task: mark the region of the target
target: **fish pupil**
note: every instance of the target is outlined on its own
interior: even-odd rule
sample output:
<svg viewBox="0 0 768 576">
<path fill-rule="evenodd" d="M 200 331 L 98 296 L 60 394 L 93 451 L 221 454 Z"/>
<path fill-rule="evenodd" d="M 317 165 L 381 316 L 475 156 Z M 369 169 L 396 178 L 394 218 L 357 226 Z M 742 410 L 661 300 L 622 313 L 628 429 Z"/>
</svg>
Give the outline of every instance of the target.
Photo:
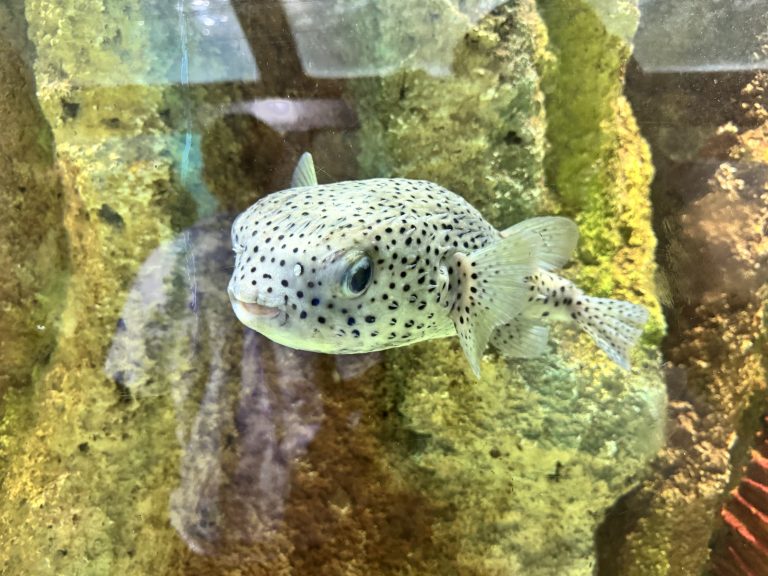
<svg viewBox="0 0 768 576">
<path fill-rule="evenodd" d="M 372 276 L 372 267 L 370 258 L 364 256 L 354 263 L 347 273 L 347 289 L 352 295 L 357 295 L 363 292 L 369 284 Z"/>
</svg>

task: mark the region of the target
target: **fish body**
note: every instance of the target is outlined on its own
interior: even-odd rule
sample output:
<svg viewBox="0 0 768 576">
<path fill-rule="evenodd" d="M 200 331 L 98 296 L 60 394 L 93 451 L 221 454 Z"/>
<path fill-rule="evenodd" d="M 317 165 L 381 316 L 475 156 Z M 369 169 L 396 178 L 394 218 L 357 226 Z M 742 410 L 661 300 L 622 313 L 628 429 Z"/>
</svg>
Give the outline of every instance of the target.
<svg viewBox="0 0 768 576">
<path fill-rule="evenodd" d="M 245 324 L 278 343 L 298 349 L 329 353 L 362 353 L 402 346 L 425 340 L 458 335 L 473 372 L 479 377 L 481 356 L 489 342 L 511 357 L 532 357 L 545 351 L 548 337 L 545 321 L 556 319 L 576 322 L 594 337 L 598 345 L 622 367 L 629 368 L 628 354 L 648 316 L 645 309 L 635 304 L 587 296 L 571 282 L 551 272 L 568 261 L 579 237 L 575 224 L 566 218 L 547 217 L 528 219 L 500 233 L 475 208 L 459 196 L 432 182 L 406 179 L 375 179 L 318 185 L 311 156 L 304 153 L 296 169 L 291 188 L 263 198 L 237 217 L 231 229 L 236 262 L 228 290 L 235 314 Z"/>
</svg>

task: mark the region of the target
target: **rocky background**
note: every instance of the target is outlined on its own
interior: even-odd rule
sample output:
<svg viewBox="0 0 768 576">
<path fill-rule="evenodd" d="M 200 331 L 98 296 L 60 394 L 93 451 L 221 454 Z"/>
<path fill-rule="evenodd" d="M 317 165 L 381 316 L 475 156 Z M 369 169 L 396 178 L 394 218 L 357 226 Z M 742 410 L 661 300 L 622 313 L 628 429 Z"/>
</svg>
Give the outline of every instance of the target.
<svg viewBox="0 0 768 576">
<path fill-rule="evenodd" d="M 700 574 L 709 566 L 710 539 L 729 538 L 717 515 L 730 487 L 737 485 L 763 410 L 765 381 L 766 149 L 765 78 L 754 72 L 718 78 L 717 89 L 643 70 L 629 58 L 639 11 L 629 0 L 561 0 L 378 2 L 361 10 L 348 3 L 231 2 L 201 16 L 195 2 L 13 1 L 0 8 L 0 105 L 8 124 L 0 136 L 0 194 L 12 216 L 0 231 L 3 278 L 0 282 L 0 411 L 0 572 L 11 574 L 458 574 L 465 575 Z M 263 195 L 286 185 L 298 154 L 312 150 L 321 181 L 393 175 L 434 180 L 468 198 L 500 229 L 541 212 L 567 215 L 578 222 L 582 235 L 575 261 L 564 273 L 591 292 L 643 302 L 652 315 L 630 374 L 614 369 L 587 338 L 564 326 L 553 330 L 551 355 L 513 363 L 488 354 L 480 383 L 472 378 L 456 341 L 442 340 L 372 355 L 331 357 L 284 349 L 239 326 L 226 299 L 231 217 Z M 203 18 L 238 20 L 243 39 L 204 46 Z M 324 108 L 285 109 L 276 98 Z"/>
<path fill-rule="evenodd" d="M 646 16 L 636 38 L 636 59 L 629 67 L 626 86 L 643 135 L 651 145 L 656 173 L 651 194 L 654 211 L 654 229 L 659 240 L 657 289 L 670 327 L 661 347 L 667 360 L 670 422 L 666 446 L 653 464 L 653 475 L 619 502 L 600 533 L 601 571 L 610 574 L 759 574 L 765 570 L 767 556 L 759 541 L 765 526 L 759 516 L 766 511 L 764 503 L 750 509 L 749 520 L 728 518 L 730 491 L 739 486 L 752 450 L 761 448 L 766 399 L 766 298 L 768 294 L 768 139 L 765 74 L 751 69 L 763 67 L 768 51 L 764 33 L 768 18 L 764 12 L 752 13 L 739 3 L 702 2 L 687 7 L 657 4 Z M 701 38 L 684 47 L 672 32 Z M 724 21 L 732 24 L 734 32 L 723 32 Z M 674 38 L 666 47 L 658 39 Z"/>
</svg>

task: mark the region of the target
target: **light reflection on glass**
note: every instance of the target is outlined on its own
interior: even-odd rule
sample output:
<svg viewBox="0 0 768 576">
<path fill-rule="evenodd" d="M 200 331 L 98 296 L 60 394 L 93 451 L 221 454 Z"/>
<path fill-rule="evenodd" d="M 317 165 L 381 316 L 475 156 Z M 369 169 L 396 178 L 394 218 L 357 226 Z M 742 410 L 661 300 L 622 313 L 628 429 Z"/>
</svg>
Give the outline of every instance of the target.
<svg viewBox="0 0 768 576">
<path fill-rule="evenodd" d="M 309 76 L 323 78 L 346 78 L 387 74 L 403 68 L 423 70 L 432 75 L 440 76 L 450 74 L 455 47 L 470 27 L 482 17 L 501 4 L 504 0 L 467 0 L 452 10 L 440 10 L 427 3 L 410 6 L 407 17 L 391 13 L 386 20 L 388 27 L 384 30 L 375 0 L 342 1 L 334 0 L 320 2 L 288 0 L 281 1 L 291 27 L 305 73 Z"/>
<path fill-rule="evenodd" d="M 279 132 L 292 131 L 302 131 L 333 128 L 338 129 L 348 129 L 353 128 L 358 124 L 354 112 L 344 101 L 336 99 L 293 99 L 268 98 L 238 103 L 230 107 L 230 112 L 250 114 Z"/>
<path fill-rule="evenodd" d="M 171 395 L 176 421 L 176 435 L 182 450 L 178 485 L 170 495 L 170 521 L 191 549 L 199 553 L 215 553 L 231 544 L 262 542 L 274 536 L 291 492 L 293 472 L 324 420 L 322 400 L 314 382 L 329 375 L 321 366 L 323 356 L 282 347 L 241 326 L 231 311 L 225 288 L 230 270 L 223 264 L 230 258 L 229 217 L 220 216 L 201 223 L 155 250 L 140 268 L 121 314 L 105 364 L 105 372 L 133 403 L 146 403 L 160 395 Z M 336 357 L 336 376 L 342 380 L 356 378 L 380 361 L 380 354 Z"/>
<path fill-rule="evenodd" d="M 763 18 L 756 18 L 754 10 L 748 9 L 749 3 L 688 1 L 671 3 L 660 0 L 640 0 L 643 15 L 635 42 L 636 46 L 634 57 L 644 72 L 690 72 L 705 73 L 765 69 L 768 65 L 768 11 L 762 10 Z"/>
</svg>

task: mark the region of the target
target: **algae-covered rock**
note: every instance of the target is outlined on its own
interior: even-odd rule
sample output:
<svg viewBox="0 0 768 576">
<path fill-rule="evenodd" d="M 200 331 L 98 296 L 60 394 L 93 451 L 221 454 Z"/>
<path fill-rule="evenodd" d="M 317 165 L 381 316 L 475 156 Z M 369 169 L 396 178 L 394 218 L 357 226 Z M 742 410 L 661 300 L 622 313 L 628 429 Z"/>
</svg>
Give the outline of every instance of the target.
<svg viewBox="0 0 768 576">
<path fill-rule="evenodd" d="M 397 176 L 432 180 L 461 194 L 469 201 L 482 209 L 486 218 L 499 228 L 510 225 L 523 214 L 531 214 L 542 206 L 549 206 L 548 194 L 543 185 L 543 169 L 545 114 L 536 63 L 543 55 L 546 33 L 532 3 L 521 2 L 514 8 L 500 8 L 469 31 L 454 49 L 453 76 L 439 77 L 408 71 L 374 80 L 353 83 L 361 119 L 359 160 L 365 176 Z"/>
<path fill-rule="evenodd" d="M 362 176 L 400 176 L 431 179 L 465 196 L 500 229 L 537 213 L 561 213 L 578 219 L 584 240 L 573 266 L 564 272 L 597 294 L 622 296 L 651 306 L 655 318 L 630 374 L 615 370 L 588 339 L 567 328 L 554 330 L 553 353 L 531 361 L 508 362 L 488 355 L 481 381 L 472 380 L 456 340 L 444 339 L 355 361 L 283 349 L 241 328 L 229 311 L 226 292 L 229 217 L 223 216 L 190 227 L 200 212 L 213 210 L 217 203 L 180 185 L 195 154 L 179 156 L 179 137 L 167 132 L 174 119 L 185 118 L 187 100 L 141 78 L 165 78 L 151 52 L 174 45 L 171 36 L 149 37 L 164 26 L 148 19 L 145 4 L 94 0 L 54 4 L 32 0 L 27 5 L 40 103 L 54 134 L 63 193 L 63 218 L 72 246 L 72 273 L 55 353 L 31 396 L 8 404 L 3 446 L 8 446 L 0 529 L 9 536 L 0 548 L 0 566 L 7 571 L 30 570 L 36 574 L 179 573 L 234 574 L 590 574 L 594 565 L 593 534 L 607 507 L 630 488 L 659 444 L 664 397 L 653 343 L 662 329 L 651 290 L 653 240 L 648 216 L 648 156 L 620 93 L 626 45 L 613 35 L 626 24 L 617 18 L 603 25 L 594 14 L 611 12 L 611 5 L 562 4 L 576 12 L 573 27 L 527 0 L 509 3 L 486 14 L 494 2 L 381 2 L 340 45 L 354 55 L 396 71 L 375 79 L 352 79 L 345 95 L 361 123 L 355 139 Z M 270 132 L 245 130 L 230 118 L 216 124 L 204 143 L 207 181 L 220 190 L 225 207 L 235 209 L 277 183 L 277 176 L 262 174 L 251 190 L 238 192 L 242 166 L 225 166 L 255 149 L 262 163 L 280 161 L 285 143 Z M 572 104 L 567 97 L 580 65 L 599 78 Z M 567 116 L 593 101 L 590 118 L 571 126 Z M 346 147 L 352 141 L 324 133 L 312 141 Z M 452 30 L 438 43 L 432 41 L 445 25 Z M 587 56 L 572 59 L 570 45 Z M 195 148 L 199 135 L 181 140 Z M 126 90 L 123 78 L 141 83 Z M 325 148 L 316 157 L 334 158 Z"/>
<path fill-rule="evenodd" d="M 0 231 L 0 312 L 0 400 L 8 388 L 28 385 L 33 380 L 33 371 L 41 368 L 47 361 L 55 344 L 57 322 L 66 283 L 67 253 L 60 202 L 61 192 L 54 165 L 52 136 L 35 98 L 35 86 L 30 65 L 31 49 L 27 41 L 21 3 L 11 2 L 0 7 L 0 51 L 3 55 L 0 65 L 0 112 L 4 119 L 0 140 L 0 202 L 5 216 Z"/>
<path fill-rule="evenodd" d="M 607 571 L 631 575 L 699 574 L 706 570 L 711 549 L 723 550 L 717 514 L 728 490 L 737 484 L 765 408 L 766 370 L 765 312 L 768 278 L 764 269 L 768 251 L 764 225 L 768 222 L 766 150 L 765 77 L 761 74 L 721 74 L 713 81 L 711 74 L 689 76 L 683 84 L 666 74 L 645 74 L 635 69 L 631 93 L 660 170 L 653 192 L 661 246 L 659 259 L 670 326 L 664 347 L 671 364 L 669 369 L 671 421 L 667 445 L 655 464 L 653 475 L 622 503 L 611 522 L 612 530 L 626 535 L 621 545 L 613 541 L 604 563 Z M 736 566 L 736 561 L 727 555 L 717 559 Z"/>
<path fill-rule="evenodd" d="M 75 3 L 25 2 L 29 39 L 35 44 L 34 77 L 41 109 L 53 132 L 61 193 L 48 193 L 51 226 L 46 232 L 56 238 L 56 220 L 63 221 L 71 252 L 71 275 L 66 296 L 57 298 L 63 305 L 55 350 L 45 371 L 41 370 L 30 393 L 7 400 L 3 436 L 6 463 L 0 518 L 0 530 L 5 535 L 0 552 L 0 571 L 11 573 L 62 574 L 157 573 L 176 542 L 165 511 L 172 486 L 167 482 L 176 472 L 173 418 L 167 398 L 131 410 L 121 398 L 120 387 L 103 372 L 104 357 L 118 323 L 122 301 L 141 262 L 157 244 L 194 219 L 195 207 L 175 183 L 174 164 L 161 113 L 162 86 L 135 86 L 128 90 L 116 85 L 130 73 L 136 79 L 151 66 L 142 21 L 135 16 L 142 3 L 88 1 Z M 36 250 L 46 250 L 47 241 L 35 221 L 20 220 L 15 224 L 38 236 Z M 28 115 L 32 107 L 21 107 L 7 116 Z M 48 141 L 46 129 L 38 131 L 41 143 Z M 38 172 L 53 183 L 51 169 Z M 25 129 L 42 124 L 31 120 Z"/>
<path fill-rule="evenodd" d="M 434 539 L 458 544 L 457 567 L 465 574 L 589 574 L 594 564 L 593 533 L 608 507 L 630 487 L 661 443 L 665 398 L 655 345 L 663 327 L 653 290 L 655 243 L 650 220 L 649 186 L 652 172 L 648 152 L 621 92 L 621 74 L 630 49 L 587 3 L 555 2 L 544 4 L 541 20 L 531 3 L 519 2 L 496 10 L 467 35 L 456 53 L 453 78 L 431 78 L 417 72 L 378 81 L 376 91 L 364 82 L 358 89 L 362 125 L 360 162 L 367 175 L 393 174 L 432 179 L 467 197 L 500 229 L 532 214 L 559 212 L 576 218 L 582 233 L 577 265 L 565 273 L 594 293 L 618 296 L 645 303 L 654 314 L 645 343 L 634 357 L 639 369 L 630 375 L 617 371 L 596 355 L 592 342 L 568 329 L 557 329 L 553 338 L 557 352 L 542 359 L 510 363 L 499 360 L 486 362 L 480 383 L 468 378 L 458 343 L 449 340 L 388 352 L 386 381 L 401 391 L 395 408 L 405 435 L 403 457 L 410 481 L 441 502 L 450 503 L 451 513 L 434 525 Z"/>
<path fill-rule="evenodd" d="M 623 71 L 631 50 L 625 39 L 627 32 L 625 25 L 623 37 L 613 33 L 600 16 L 607 10 L 595 11 L 588 2 L 574 1 L 544 2 L 541 7 L 542 15 L 548 27 L 552 48 L 557 58 L 544 69 L 543 84 L 547 99 L 547 138 L 551 145 L 546 161 L 547 180 L 559 197 L 563 211 L 574 218 L 580 227 L 581 237 L 578 250 L 582 266 L 577 273 L 578 281 L 588 290 L 640 301 L 652 310 L 652 318 L 646 332 L 649 339 L 657 343 L 664 329 L 660 309 L 654 297 L 654 257 L 656 241 L 652 230 L 649 188 L 653 172 L 648 146 L 641 137 L 630 107 L 622 93 L 623 82 L 617 81 L 616 74 Z M 633 14 L 636 27 L 637 8 L 626 2 L 617 2 L 610 11 L 615 14 Z"/>
</svg>

